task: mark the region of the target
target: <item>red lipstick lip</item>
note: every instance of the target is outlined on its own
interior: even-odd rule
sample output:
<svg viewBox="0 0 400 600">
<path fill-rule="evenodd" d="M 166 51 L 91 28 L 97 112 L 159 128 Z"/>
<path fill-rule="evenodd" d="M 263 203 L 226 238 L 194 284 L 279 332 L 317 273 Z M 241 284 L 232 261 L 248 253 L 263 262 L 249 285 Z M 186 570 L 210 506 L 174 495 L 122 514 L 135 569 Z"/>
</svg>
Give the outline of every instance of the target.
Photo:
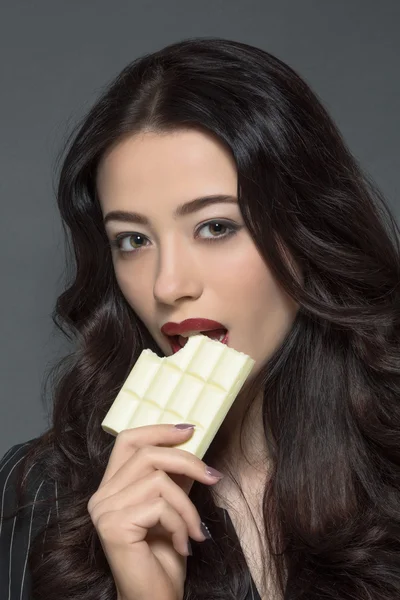
<svg viewBox="0 0 400 600">
<path fill-rule="evenodd" d="M 176 336 L 181 335 L 188 332 L 195 331 L 208 331 L 216 329 L 223 329 L 228 330 L 225 326 L 218 322 L 212 320 L 201 318 L 190 318 L 185 320 L 180 323 L 168 322 L 164 324 L 161 328 L 161 332 L 165 335 L 170 336 Z"/>
</svg>

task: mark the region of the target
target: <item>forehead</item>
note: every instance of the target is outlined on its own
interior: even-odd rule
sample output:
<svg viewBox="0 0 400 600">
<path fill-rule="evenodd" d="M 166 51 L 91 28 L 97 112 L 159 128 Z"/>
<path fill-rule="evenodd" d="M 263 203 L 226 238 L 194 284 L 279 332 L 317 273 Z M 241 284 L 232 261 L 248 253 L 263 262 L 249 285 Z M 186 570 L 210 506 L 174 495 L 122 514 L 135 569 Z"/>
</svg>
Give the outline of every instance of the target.
<svg viewBox="0 0 400 600">
<path fill-rule="evenodd" d="M 100 163 L 97 176 L 97 186 L 101 200 L 105 202 L 109 196 L 132 194 L 148 195 L 172 193 L 178 202 L 187 200 L 189 195 L 209 194 L 217 192 L 235 193 L 237 180 L 235 163 L 231 152 L 214 136 L 206 132 L 191 129 L 166 133 L 144 132 L 126 138 L 107 151 Z"/>
</svg>

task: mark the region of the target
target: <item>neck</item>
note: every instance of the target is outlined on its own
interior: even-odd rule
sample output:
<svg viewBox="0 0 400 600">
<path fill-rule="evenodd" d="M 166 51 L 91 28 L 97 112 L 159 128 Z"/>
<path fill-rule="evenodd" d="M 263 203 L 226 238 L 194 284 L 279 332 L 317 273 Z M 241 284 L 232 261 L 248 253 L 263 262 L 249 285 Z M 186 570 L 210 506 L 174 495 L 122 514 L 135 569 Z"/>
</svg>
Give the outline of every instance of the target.
<svg viewBox="0 0 400 600">
<path fill-rule="evenodd" d="M 214 463 L 220 465 L 222 473 L 228 467 L 235 476 L 247 477 L 260 471 L 266 474 L 267 468 L 267 453 L 262 414 L 262 394 L 258 395 L 249 408 L 245 421 L 243 421 L 249 398 L 243 394 L 238 396 L 225 419 L 217 435 L 218 440 L 214 456 Z M 242 448 L 240 442 L 240 433 L 241 425 L 243 430 L 242 435 Z"/>
</svg>

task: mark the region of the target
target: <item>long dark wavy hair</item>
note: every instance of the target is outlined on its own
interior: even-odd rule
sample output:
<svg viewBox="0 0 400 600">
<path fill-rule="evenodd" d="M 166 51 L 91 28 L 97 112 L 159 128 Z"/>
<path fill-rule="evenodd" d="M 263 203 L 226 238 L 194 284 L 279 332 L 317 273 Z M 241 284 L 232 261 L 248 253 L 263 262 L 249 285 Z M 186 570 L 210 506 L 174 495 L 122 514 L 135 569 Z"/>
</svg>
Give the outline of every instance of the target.
<svg viewBox="0 0 400 600">
<path fill-rule="evenodd" d="M 217 38 L 192 38 L 134 60 L 113 80 L 68 140 L 59 177 L 58 204 L 67 240 L 67 255 L 71 257 L 65 291 L 58 297 L 52 320 L 75 346 L 51 371 L 53 411 L 51 426 L 29 448 L 19 480 L 19 493 L 23 488 L 22 475 L 39 460 L 46 480 L 57 483 L 58 512 L 53 511 L 44 538 L 39 533 L 32 542 L 29 560 L 34 598 L 50 600 L 115 600 L 117 590 L 86 504 L 100 484 L 115 439 L 101 429 L 101 423 L 142 349 L 161 352 L 118 288 L 96 191 L 96 170 L 104 152 L 121 139 L 144 130 L 166 132 L 188 127 L 211 132 L 231 150 L 237 165 L 239 204 L 246 226 L 276 280 L 300 307 L 288 335 L 256 378 L 254 390 L 263 392 L 263 425 L 272 468 L 263 495 L 264 537 L 268 550 L 263 563 L 284 600 L 391 600 L 400 596 L 400 260 L 399 227 L 381 193 L 355 160 L 321 102 L 294 70 L 269 53 L 246 44 Z M 244 599 L 250 580 L 243 553 L 221 517 L 211 488 L 195 482 L 189 495 L 213 534 L 214 542 L 196 543 L 188 561 L 184 600 Z M 301 283 L 289 265 L 285 247 L 304 274 Z M 203 460 L 212 465 L 217 446 L 213 443 Z"/>
</svg>

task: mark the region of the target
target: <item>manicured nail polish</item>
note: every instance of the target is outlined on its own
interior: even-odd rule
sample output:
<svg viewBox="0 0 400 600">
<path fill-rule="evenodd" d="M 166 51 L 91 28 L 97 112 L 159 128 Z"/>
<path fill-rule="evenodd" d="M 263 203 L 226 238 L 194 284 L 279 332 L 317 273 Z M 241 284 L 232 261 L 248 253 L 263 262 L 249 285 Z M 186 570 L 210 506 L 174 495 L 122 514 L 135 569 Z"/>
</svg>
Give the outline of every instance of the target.
<svg viewBox="0 0 400 600">
<path fill-rule="evenodd" d="M 206 468 L 205 470 L 207 475 L 211 476 L 212 477 L 221 479 L 221 478 L 225 476 L 220 472 L 212 467 L 206 466 Z"/>
<path fill-rule="evenodd" d="M 191 424 L 185 423 L 178 423 L 180 424 L 176 424 L 174 427 L 179 430 L 183 430 L 194 429 L 195 427 L 196 426 Z"/>
<path fill-rule="evenodd" d="M 200 526 L 202 534 L 208 539 L 212 539 L 211 533 L 210 532 L 208 528 L 205 524 L 204 522 L 201 522 Z"/>
</svg>

